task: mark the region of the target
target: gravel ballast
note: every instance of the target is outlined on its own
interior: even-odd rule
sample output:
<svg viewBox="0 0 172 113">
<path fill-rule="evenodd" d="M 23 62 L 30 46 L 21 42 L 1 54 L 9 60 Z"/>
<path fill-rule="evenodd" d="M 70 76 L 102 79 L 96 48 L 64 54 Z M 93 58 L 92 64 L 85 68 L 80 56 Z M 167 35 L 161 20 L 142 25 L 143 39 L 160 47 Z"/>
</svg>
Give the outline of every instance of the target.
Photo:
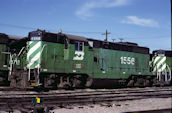
<svg viewBox="0 0 172 113">
<path fill-rule="evenodd" d="M 147 99 L 136 100 L 128 101 L 114 102 L 110 104 L 93 105 L 79 106 L 78 106 L 66 108 L 57 108 L 53 110 L 50 111 L 53 113 L 53 112 L 56 113 L 119 113 L 123 112 L 140 111 L 150 110 L 167 109 L 172 108 L 172 98 L 151 98 Z"/>
</svg>

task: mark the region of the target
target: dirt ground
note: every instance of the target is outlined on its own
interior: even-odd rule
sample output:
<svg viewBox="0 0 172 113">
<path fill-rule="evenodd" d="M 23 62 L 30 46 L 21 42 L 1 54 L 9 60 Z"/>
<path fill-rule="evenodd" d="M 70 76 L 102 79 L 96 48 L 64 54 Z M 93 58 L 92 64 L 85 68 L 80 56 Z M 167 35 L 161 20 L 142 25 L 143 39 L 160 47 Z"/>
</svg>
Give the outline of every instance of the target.
<svg viewBox="0 0 172 113">
<path fill-rule="evenodd" d="M 65 108 L 58 108 L 58 107 L 55 109 L 50 111 L 50 113 L 120 113 L 124 112 L 139 111 L 150 110 L 167 109 L 172 108 L 172 97 L 168 97 L 170 98 L 153 98 L 137 100 L 125 101 L 114 102 L 110 104 L 92 105 L 81 106 L 77 106 Z M 20 111 L 16 110 L 14 110 L 13 113 L 21 113 Z M 8 112 L 0 111 L 0 113 L 6 113 Z"/>
<path fill-rule="evenodd" d="M 135 111 L 152 110 L 165 109 L 172 108 L 172 98 L 152 98 L 150 99 L 135 100 L 131 101 L 115 102 L 114 102 L 110 105 L 106 104 L 100 105 L 95 105 L 81 106 L 70 108 L 57 108 L 51 111 L 51 113 L 115 113 L 128 112 Z"/>
</svg>

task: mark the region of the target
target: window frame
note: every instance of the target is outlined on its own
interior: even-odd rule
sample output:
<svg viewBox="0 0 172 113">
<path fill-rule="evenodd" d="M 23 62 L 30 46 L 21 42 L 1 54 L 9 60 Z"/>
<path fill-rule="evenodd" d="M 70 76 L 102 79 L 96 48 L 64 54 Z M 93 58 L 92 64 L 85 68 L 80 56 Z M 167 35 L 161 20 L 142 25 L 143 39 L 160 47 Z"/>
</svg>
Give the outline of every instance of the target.
<svg viewBox="0 0 172 113">
<path fill-rule="evenodd" d="M 75 47 L 75 51 L 84 51 L 84 42 L 80 41 L 75 41 L 75 45 L 74 43 Z M 80 47 L 81 47 L 81 48 L 80 49 Z"/>
</svg>

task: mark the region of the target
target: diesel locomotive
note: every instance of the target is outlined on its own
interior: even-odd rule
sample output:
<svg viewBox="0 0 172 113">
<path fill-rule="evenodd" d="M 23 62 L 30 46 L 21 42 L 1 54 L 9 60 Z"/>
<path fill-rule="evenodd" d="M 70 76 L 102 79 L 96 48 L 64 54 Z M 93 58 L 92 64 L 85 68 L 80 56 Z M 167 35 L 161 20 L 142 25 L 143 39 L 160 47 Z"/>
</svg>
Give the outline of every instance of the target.
<svg viewBox="0 0 172 113">
<path fill-rule="evenodd" d="M 17 52 L 12 50 L 14 50 L 14 48 L 16 48 L 16 50 L 18 50 L 21 48 L 17 49 L 20 46 L 18 45 L 15 47 L 14 45 L 14 43 L 20 44 L 18 42 L 22 37 L 15 36 L 11 35 L 3 34 L 5 33 L 0 33 L 0 85 L 9 85 L 9 78 L 11 74 L 14 62 L 16 62 L 16 58 L 15 60 L 14 55 L 13 53 Z M 23 46 L 25 45 L 21 45 L 20 47 Z"/>
<path fill-rule="evenodd" d="M 153 69 L 152 67 L 152 72 L 157 75 L 157 77 L 158 81 L 162 81 L 159 83 L 164 84 L 170 84 L 171 80 L 172 64 L 172 51 L 164 50 L 156 50 L 154 51 L 153 52 L 152 65 Z"/>
<path fill-rule="evenodd" d="M 170 84 L 171 80 L 171 55 L 171 51 L 169 51 L 170 56 L 165 54 L 163 55 L 158 52 L 159 51 L 154 51 L 152 55 L 149 54 L 149 48 L 145 47 L 142 47 L 135 43 L 127 42 L 112 42 L 97 40 L 89 38 L 67 34 L 61 33 L 51 33 L 44 30 L 37 30 L 35 31 L 29 32 L 28 38 L 23 39 L 22 43 L 25 43 L 19 53 L 21 54 L 16 57 L 20 63 L 14 64 L 12 73 L 10 77 L 10 82 L 12 87 L 18 87 L 22 88 L 33 87 L 41 86 L 47 88 L 66 88 L 71 87 L 75 88 L 88 87 L 103 87 L 130 86 L 128 87 L 137 86 L 148 86 L 157 85 L 158 83 L 165 84 Z M 157 63 L 161 59 L 165 60 L 166 63 L 161 64 Z M 166 64 L 165 66 L 162 64 Z"/>
</svg>

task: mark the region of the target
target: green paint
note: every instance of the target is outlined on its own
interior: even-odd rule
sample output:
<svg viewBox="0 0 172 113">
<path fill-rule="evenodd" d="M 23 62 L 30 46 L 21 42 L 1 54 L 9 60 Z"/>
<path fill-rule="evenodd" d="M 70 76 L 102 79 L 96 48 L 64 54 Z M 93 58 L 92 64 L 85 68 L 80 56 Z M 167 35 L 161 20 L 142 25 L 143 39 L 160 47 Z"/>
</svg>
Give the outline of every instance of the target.
<svg viewBox="0 0 172 113">
<path fill-rule="evenodd" d="M 68 49 L 64 49 L 64 45 L 62 44 L 47 42 L 42 42 L 42 44 L 47 44 L 46 49 L 42 54 L 41 57 L 41 72 L 44 72 L 43 69 L 47 69 L 46 74 L 47 72 L 51 73 L 55 73 L 82 74 L 86 74 L 95 78 L 127 78 L 132 75 L 139 75 L 139 73 L 143 75 L 152 75 L 152 74 L 149 69 L 149 58 L 150 58 L 149 54 L 132 53 L 132 52 L 121 51 L 105 49 L 101 49 L 94 48 L 91 50 L 86 46 L 84 46 L 84 59 L 82 60 L 74 60 L 72 59 L 76 56 L 75 53 L 75 49 L 74 44 L 70 44 L 69 48 Z M 134 58 L 135 58 L 135 63 L 134 65 L 130 64 L 121 64 L 121 57 Z M 97 62 L 94 61 L 94 56 L 97 56 Z M 77 65 L 82 65 L 81 68 L 77 68 L 76 64 Z"/>
</svg>

